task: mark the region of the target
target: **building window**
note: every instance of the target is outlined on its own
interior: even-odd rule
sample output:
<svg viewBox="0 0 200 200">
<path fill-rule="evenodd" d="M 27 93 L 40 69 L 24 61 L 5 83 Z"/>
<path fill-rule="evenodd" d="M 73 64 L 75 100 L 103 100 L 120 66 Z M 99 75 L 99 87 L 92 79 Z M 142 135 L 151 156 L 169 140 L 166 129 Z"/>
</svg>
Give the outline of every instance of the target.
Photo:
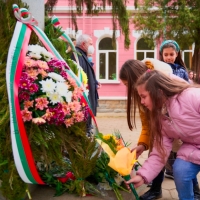
<svg viewBox="0 0 200 200">
<path fill-rule="evenodd" d="M 182 58 L 186 66 L 186 67 L 191 69 L 192 65 L 192 57 L 193 53 L 192 46 L 188 47 L 190 46 L 185 46 L 182 51 Z"/>
<path fill-rule="evenodd" d="M 104 80 L 108 82 L 112 82 L 116 81 L 118 76 L 117 69 L 117 55 L 116 50 L 114 50 L 112 43 L 112 39 L 108 37 L 104 38 L 99 42 L 98 50 L 99 58 L 99 70 L 97 74 L 99 75 L 98 79 L 102 81 Z"/>
<path fill-rule="evenodd" d="M 138 40 L 136 47 L 136 59 L 138 60 L 142 60 L 146 58 L 155 58 L 155 51 L 151 49 L 145 41 L 144 38 L 142 38 Z"/>
</svg>

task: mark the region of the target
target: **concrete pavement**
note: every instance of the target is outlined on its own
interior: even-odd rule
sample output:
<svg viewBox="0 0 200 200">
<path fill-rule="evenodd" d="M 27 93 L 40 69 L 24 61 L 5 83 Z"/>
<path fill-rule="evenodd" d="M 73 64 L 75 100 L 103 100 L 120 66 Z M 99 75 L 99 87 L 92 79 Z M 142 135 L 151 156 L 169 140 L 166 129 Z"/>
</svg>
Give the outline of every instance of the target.
<svg viewBox="0 0 200 200">
<path fill-rule="evenodd" d="M 141 130 L 141 125 L 139 117 L 138 116 L 136 121 L 137 129 L 130 131 L 128 128 L 125 114 L 110 113 L 104 114 L 106 113 L 98 113 L 96 118 L 99 129 L 99 131 L 105 134 L 111 133 L 115 130 L 119 130 L 121 133 L 125 141 L 131 142 L 131 147 L 135 147 Z M 47 186 L 37 186 L 36 188 L 31 194 L 33 200 L 79 200 L 83 198 L 79 197 L 78 197 L 74 195 L 65 194 L 59 197 L 53 197 L 54 193 L 53 189 Z M 175 187 L 174 181 L 170 179 L 165 178 L 163 183 L 162 186 L 163 196 L 161 199 L 165 200 L 178 199 L 178 196 Z M 148 151 L 146 151 L 140 156 L 139 161 L 142 164 L 148 156 Z M 149 189 L 145 186 L 143 186 L 138 189 L 138 194 L 140 195 L 142 194 Z M 108 194 L 106 198 L 103 199 L 111 200 L 115 200 L 116 199 L 114 195 L 108 192 Z M 124 200 L 130 200 L 135 198 L 129 194 L 125 194 L 123 193 Z M 92 197 L 84 197 L 85 200 L 98 200 L 102 199 L 102 198 Z M 199 172 L 198 176 L 199 184 L 200 182 L 200 174 Z"/>
</svg>

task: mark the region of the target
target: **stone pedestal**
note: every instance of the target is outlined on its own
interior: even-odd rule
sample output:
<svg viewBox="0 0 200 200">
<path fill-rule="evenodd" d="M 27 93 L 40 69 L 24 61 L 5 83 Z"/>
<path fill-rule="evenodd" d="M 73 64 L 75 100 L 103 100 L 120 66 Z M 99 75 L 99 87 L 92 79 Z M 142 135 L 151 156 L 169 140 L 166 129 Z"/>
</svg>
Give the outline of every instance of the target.
<svg viewBox="0 0 200 200">
<path fill-rule="evenodd" d="M 81 199 L 88 200 L 117 200 L 115 193 L 111 190 L 112 191 L 102 191 L 105 196 L 103 197 L 87 196 L 83 198 L 73 194 L 64 193 L 62 196 L 56 197 L 55 198 L 57 200 L 67 200 L 65 199 L 74 200 L 83 200 Z M 36 190 L 31 193 L 32 199 L 39 200 L 44 200 L 42 199 L 48 200 L 52 200 L 54 199 L 53 197 L 55 193 L 55 189 L 52 188 L 48 186 L 43 186 L 38 185 L 36 189 Z M 135 200 L 135 198 L 133 194 L 128 192 L 120 191 L 121 195 L 122 193 L 123 200 Z M 142 185 L 141 187 L 137 188 L 137 192 L 139 196 L 143 194 L 146 188 L 146 185 Z M 25 200 L 29 200 L 27 197 Z"/>
<path fill-rule="evenodd" d="M 100 113 L 126 113 L 126 100 L 99 100 L 98 103 L 99 103 L 99 107 L 97 107 L 97 112 Z"/>
<path fill-rule="evenodd" d="M 38 21 L 38 25 L 40 29 L 41 28 L 43 31 L 44 29 L 44 14 L 45 16 L 44 7 L 44 0 L 22 0 L 25 4 L 26 2 L 29 7 L 29 10 L 37 21 Z"/>
</svg>

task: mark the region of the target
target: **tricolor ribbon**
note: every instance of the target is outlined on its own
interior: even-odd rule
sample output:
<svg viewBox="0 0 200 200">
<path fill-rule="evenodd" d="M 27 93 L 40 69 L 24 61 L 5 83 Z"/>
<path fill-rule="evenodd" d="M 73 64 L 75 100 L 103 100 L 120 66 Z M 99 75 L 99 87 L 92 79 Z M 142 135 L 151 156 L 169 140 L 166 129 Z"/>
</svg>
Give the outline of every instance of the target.
<svg viewBox="0 0 200 200">
<path fill-rule="evenodd" d="M 62 40 L 67 41 L 72 49 L 74 56 L 75 57 L 78 68 L 78 77 L 80 82 L 82 82 L 82 76 L 81 71 L 82 67 L 80 66 L 78 56 L 74 45 L 71 39 L 66 33 L 65 31 L 62 31 L 62 27 L 60 25 L 59 19 L 54 15 L 52 18 L 51 22 L 57 30 L 59 28 L 63 33 L 62 32 L 61 39 L 64 39 Z M 92 111 L 91 106 L 89 106 L 90 108 L 89 112 L 94 122 L 97 129 L 98 131 L 98 127 L 96 122 L 95 117 Z M 87 95 L 84 96 L 84 97 L 86 100 L 87 104 L 91 105 L 90 104 L 89 101 L 87 97 Z"/>
<path fill-rule="evenodd" d="M 79 63 L 78 55 L 77 54 L 76 49 L 71 39 L 65 32 L 66 31 L 63 31 L 61 26 L 60 25 L 59 19 L 54 15 L 52 18 L 51 22 L 57 30 L 59 27 L 59 29 L 62 33 L 61 37 L 59 37 L 65 41 L 67 41 L 71 48 L 75 58 L 77 64 L 78 72 L 78 77 L 81 82 L 82 82 L 82 74 L 81 72 L 82 68 Z"/>
<path fill-rule="evenodd" d="M 18 96 L 18 88 L 24 62 L 27 51 L 31 33 L 32 30 L 37 34 L 39 38 L 48 51 L 54 54 L 57 59 L 64 60 L 53 46 L 45 34 L 36 26 L 37 22 L 32 16 L 27 9 L 19 9 L 17 5 L 14 3 L 13 8 L 15 16 L 18 19 L 11 42 L 9 50 L 7 59 L 6 74 L 6 79 L 8 95 L 9 100 L 10 116 L 11 138 L 12 142 L 12 146 L 15 164 L 19 174 L 23 181 L 27 183 L 38 184 L 45 184 L 41 178 L 37 170 L 35 161 L 34 160 L 25 128 L 22 118 Z M 70 68 L 67 72 L 76 82 L 79 87 L 82 87 L 82 83 Z M 83 92 L 83 96 L 86 102 L 89 106 L 91 115 L 92 115 L 91 108 L 88 98 L 85 92 Z M 93 115 L 94 121 L 95 119 Z"/>
<path fill-rule="evenodd" d="M 36 168 L 35 164 L 30 147 L 30 146 L 22 118 L 20 110 L 19 102 L 18 97 L 18 90 L 19 82 L 24 62 L 24 60 L 28 46 L 29 41 L 31 32 L 30 28 L 24 24 L 18 21 L 16 25 L 15 29 L 10 46 L 8 54 L 6 72 L 6 77 L 8 96 L 9 100 L 10 114 L 10 120 L 11 134 L 12 146 L 15 163 L 17 169 L 19 174 L 24 182 L 28 183 L 39 184 L 45 184 L 40 177 Z"/>
</svg>

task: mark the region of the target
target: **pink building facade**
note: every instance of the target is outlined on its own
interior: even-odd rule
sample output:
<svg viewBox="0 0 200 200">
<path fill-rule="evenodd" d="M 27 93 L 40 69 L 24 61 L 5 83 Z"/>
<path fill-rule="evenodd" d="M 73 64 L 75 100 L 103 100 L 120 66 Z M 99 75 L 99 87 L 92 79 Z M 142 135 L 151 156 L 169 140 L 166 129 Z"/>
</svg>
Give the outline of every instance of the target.
<svg viewBox="0 0 200 200">
<path fill-rule="evenodd" d="M 119 78 L 119 71 L 124 62 L 129 59 L 136 59 L 141 60 L 147 57 L 155 58 L 159 59 L 159 49 L 160 43 L 155 41 L 155 49 L 150 49 L 141 36 L 140 32 L 135 31 L 134 26 L 131 22 L 130 25 L 130 36 L 131 44 L 129 50 L 124 49 L 124 37 L 119 29 L 116 32 L 116 51 L 112 46 L 112 38 L 113 30 L 112 23 L 111 6 L 106 6 L 106 11 L 99 13 L 98 15 L 92 16 L 85 14 L 85 9 L 81 15 L 77 16 L 78 32 L 75 32 L 75 30 L 71 23 L 71 15 L 70 10 L 74 10 L 76 13 L 76 7 L 71 5 L 69 0 L 58 0 L 58 2 L 54 9 L 54 13 L 59 19 L 61 25 L 67 34 L 73 37 L 77 37 L 81 34 L 87 34 L 91 36 L 93 40 L 93 43 L 95 48 L 95 52 L 93 56 L 93 60 L 95 64 L 94 67 L 97 79 L 102 85 L 101 89 L 99 89 L 99 94 L 100 100 L 122 100 L 126 99 L 126 89 L 122 83 Z M 192 49 L 189 48 L 185 50 L 182 53 L 183 58 L 188 67 L 191 63 Z M 127 10 L 135 12 L 134 1 L 130 0 L 127 6 Z M 98 6 L 101 6 L 100 2 Z"/>
</svg>

